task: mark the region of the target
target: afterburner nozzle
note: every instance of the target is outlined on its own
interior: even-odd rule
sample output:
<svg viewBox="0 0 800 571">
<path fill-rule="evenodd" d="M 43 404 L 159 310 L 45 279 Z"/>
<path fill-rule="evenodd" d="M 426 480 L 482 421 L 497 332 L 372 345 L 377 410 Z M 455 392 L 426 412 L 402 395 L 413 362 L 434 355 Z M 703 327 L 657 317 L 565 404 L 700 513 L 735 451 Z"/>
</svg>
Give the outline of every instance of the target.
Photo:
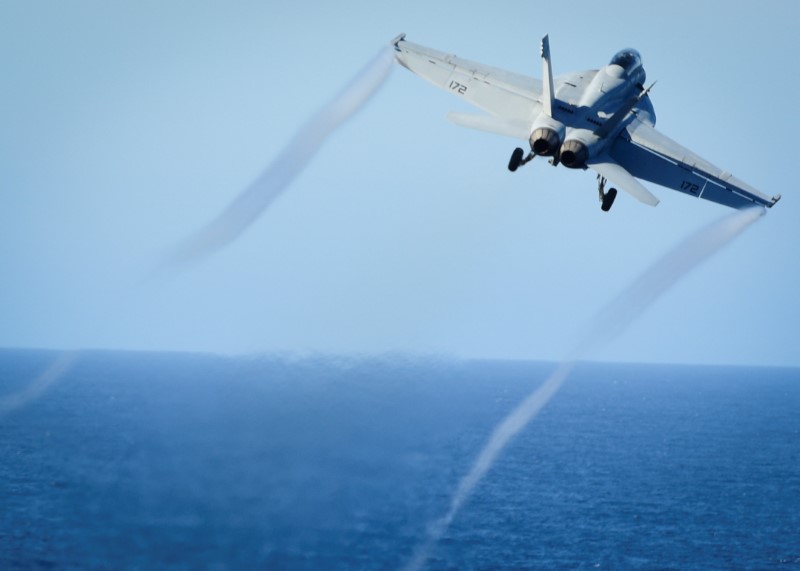
<svg viewBox="0 0 800 571">
<path fill-rule="evenodd" d="M 586 146 L 583 142 L 572 139 L 564 142 L 565 143 L 561 146 L 560 157 L 560 162 L 565 166 L 569 168 L 583 168 L 585 165 L 588 158 L 588 150 Z"/>
</svg>

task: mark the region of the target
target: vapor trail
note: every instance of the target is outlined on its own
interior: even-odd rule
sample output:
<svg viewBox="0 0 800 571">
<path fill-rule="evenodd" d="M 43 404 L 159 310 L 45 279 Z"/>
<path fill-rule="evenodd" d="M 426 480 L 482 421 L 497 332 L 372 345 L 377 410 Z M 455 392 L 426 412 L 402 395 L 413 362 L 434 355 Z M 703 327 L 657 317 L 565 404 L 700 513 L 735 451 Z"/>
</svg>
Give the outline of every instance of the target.
<svg viewBox="0 0 800 571">
<path fill-rule="evenodd" d="M 387 47 L 379 52 L 350 82 L 343 90 L 314 115 L 293 137 L 262 174 L 238 195 L 222 213 L 179 246 L 166 260 L 162 268 L 174 267 L 196 261 L 227 245 L 235 239 L 263 213 L 281 194 L 310 161 L 331 133 L 357 112 L 377 91 L 389 76 L 394 59 L 393 47 Z"/>
<path fill-rule="evenodd" d="M 617 337 L 657 299 L 690 272 L 729 243 L 766 212 L 763 207 L 755 207 L 735 212 L 703 228 L 680 243 L 652 265 L 629 286 L 603 308 L 588 325 L 585 333 L 564 362 L 560 364 L 547 380 L 527 397 L 496 427 L 468 473 L 461 480 L 453 496 L 447 513 L 429 526 L 426 540 L 417 547 L 405 570 L 414 571 L 420 569 L 473 490 L 491 468 L 497 457 L 512 439 L 535 418 L 540 411 L 558 391 L 575 366 L 576 361 L 585 356 L 588 352 Z"/>
<path fill-rule="evenodd" d="M 32 381 L 28 386 L 13 394 L 0 398 L 0 419 L 15 410 L 26 406 L 39 398 L 68 371 L 70 370 L 77 358 L 77 352 L 70 351 L 61 353 L 50 365 L 47 369 Z"/>
<path fill-rule="evenodd" d="M 233 241 L 265 211 L 310 161 L 332 132 L 357 112 L 369 100 L 388 78 L 394 59 L 393 50 L 391 46 L 380 51 L 345 87 L 341 92 L 316 113 L 294 136 L 263 173 L 235 198 L 225 211 L 177 248 L 162 264 L 160 270 L 196 261 Z M 19 392 L 5 397 L 0 397 L 0 419 L 11 411 L 27 405 L 38 399 L 71 368 L 77 357 L 77 352 L 64 352 L 55 359 L 48 369 Z"/>
<path fill-rule="evenodd" d="M 617 337 L 656 300 L 689 273 L 720 250 L 766 213 L 766 208 L 756 206 L 737 211 L 702 228 L 682 241 L 639 276 L 635 281 L 599 311 L 587 327 L 585 335 L 573 350 L 570 359 L 579 359 L 589 351 Z"/>
</svg>

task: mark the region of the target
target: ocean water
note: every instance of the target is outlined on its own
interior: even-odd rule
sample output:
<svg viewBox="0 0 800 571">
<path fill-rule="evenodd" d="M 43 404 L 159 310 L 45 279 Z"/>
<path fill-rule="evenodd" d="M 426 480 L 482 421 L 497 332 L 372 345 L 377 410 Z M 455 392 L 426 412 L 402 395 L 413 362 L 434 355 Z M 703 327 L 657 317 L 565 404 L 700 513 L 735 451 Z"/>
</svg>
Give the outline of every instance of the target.
<svg viewBox="0 0 800 571">
<path fill-rule="evenodd" d="M 553 363 L 417 360 L 395 356 L 377 359 L 226 357 L 186 354 L 87 352 L 38 401 L 0 417 L 0 569 L 401 569 L 434 521 L 446 512 L 455 486 L 469 468 L 495 425 L 554 369 Z M 463 508 L 426 563 L 426 569 L 800 569 L 800 369 L 617 365 L 582 363 L 541 415 L 514 440 Z M 0 398 L 21 390 L 57 356 L 48 352 L 0 350 Z"/>
</svg>

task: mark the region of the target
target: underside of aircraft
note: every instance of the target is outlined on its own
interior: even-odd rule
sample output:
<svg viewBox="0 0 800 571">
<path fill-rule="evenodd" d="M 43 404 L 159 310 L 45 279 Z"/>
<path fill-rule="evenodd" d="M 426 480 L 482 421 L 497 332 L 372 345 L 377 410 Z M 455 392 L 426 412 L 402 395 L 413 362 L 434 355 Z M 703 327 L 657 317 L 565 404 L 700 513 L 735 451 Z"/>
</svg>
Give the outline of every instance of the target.
<svg viewBox="0 0 800 571">
<path fill-rule="evenodd" d="M 746 208 L 757 204 L 769 208 L 780 200 L 780 195 L 769 197 L 731 174 L 717 167 L 655 129 L 655 113 L 648 93 L 653 86 L 644 87 L 646 76 L 639 53 L 631 48 L 620 50 L 603 68 L 553 76 L 548 35 L 541 42 L 543 79 L 539 80 L 467 60 L 406 41 L 403 33 L 392 41 L 398 63 L 438 87 L 448 91 L 486 112 L 482 114 L 452 113 L 447 116 L 455 124 L 527 141 L 530 151 L 517 147 L 509 159 L 508 168 L 512 173 L 538 156 L 547 158 L 552 165 L 576 169 L 592 169 L 597 173 L 599 198 L 603 212 L 610 209 L 617 195 L 617 189 L 605 187 L 610 182 L 643 203 L 655 206 L 660 202 L 638 179 L 734 208 Z"/>
</svg>

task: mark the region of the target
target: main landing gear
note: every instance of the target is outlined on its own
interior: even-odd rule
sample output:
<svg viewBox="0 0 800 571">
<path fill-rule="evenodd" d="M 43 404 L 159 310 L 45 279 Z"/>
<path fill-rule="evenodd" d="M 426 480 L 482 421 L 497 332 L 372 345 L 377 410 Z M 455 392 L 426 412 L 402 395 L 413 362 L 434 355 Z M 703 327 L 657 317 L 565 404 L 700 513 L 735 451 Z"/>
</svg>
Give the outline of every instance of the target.
<svg viewBox="0 0 800 571">
<path fill-rule="evenodd" d="M 531 152 L 526 156 L 524 156 L 524 150 L 521 148 L 516 148 L 513 152 L 509 161 L 508 167 L 509 171 L 514 172 L 521 166 L 526 164 L 535 158 L 535 154 Z"/>
<path fill-rule="evenodd" d="M 604 188 L 607 180 L 599 174 L 598 176 L 598 185 L 599 199 L 601 203 L 601 210 L 605 212 L 609 211 L 617 195 L 617 191 L 615 188 L 611 188 L 605 193 Z"/>
<path fill-rule="evenodd" d="M 617 189 L 611 187 L 606 193 L 605 188 L 607 179 L 598 174 L 598 187 L 599 199 L 601 203 L 601 211 L 608 212 L 611 208 L 617 195 Z M 511 155 L 508 165 L 509 171 L 514 172 L 520 167 L 534 159 L 536 155 L 532 151 L 525 155 L 523 148 L 516 148 Z M 558 164 L 558 157 L 557 155 L 550 160 L 554 166 Z"/>
</svg>

